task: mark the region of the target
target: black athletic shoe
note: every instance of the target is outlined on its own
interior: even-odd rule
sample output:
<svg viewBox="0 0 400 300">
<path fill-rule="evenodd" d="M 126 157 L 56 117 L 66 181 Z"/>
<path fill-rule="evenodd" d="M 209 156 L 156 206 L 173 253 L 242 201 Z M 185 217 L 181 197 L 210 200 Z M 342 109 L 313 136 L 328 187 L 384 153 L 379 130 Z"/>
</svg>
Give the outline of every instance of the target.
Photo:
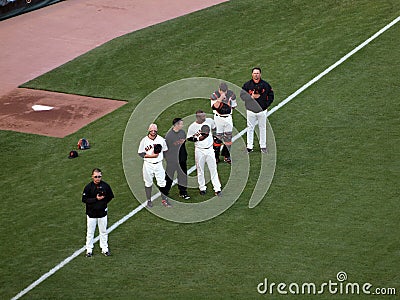
<svg viewBox="0 0 400 300">
<path fill-rule="evenodd" d="M 147 200 L 147 206 L 148 208 L 152 208 L 153 206 L 153 204 L 151 200 Z"/>
<path fill-rule="evenodd" d="M 190 198 L 191 197 L 187 194 L 184 194 L 179 196 L 185 200 L 189 200 Z"/>
<path fill-rule="evenodd" d="M 93 253 L 91 252 L 87 252 L 85 255 L 85 257 L 92 257 L 93 255 Z"/>
<path fill-rule="evenodd" d="M 225 157 L 224 160 L 225 163 L 231 164 L 232 162 L 230 157 Z"/>
<path fill-rule="evenodd" d="M 253 149 L 247 148 L 247 151 L 248 153 L 253 152 Z"/>
<path fill-rule="evenodd" d="M 200 193 L 200 195 L 204 196 L 206 194 L 206 190 L 201 190 Z"/>
<path fill-rule="evenodd" d="M 217 191 L 216 193 L 215 191 L 215 196 L 221 197 L 222 196 L 222 192 L 221 191 Z"/>
<path fill-rule="evenodd" d="M 111 253 L 108 251 L 104 252 L 101 253 L 105 256 L 111 256 Z"/>
</svg>

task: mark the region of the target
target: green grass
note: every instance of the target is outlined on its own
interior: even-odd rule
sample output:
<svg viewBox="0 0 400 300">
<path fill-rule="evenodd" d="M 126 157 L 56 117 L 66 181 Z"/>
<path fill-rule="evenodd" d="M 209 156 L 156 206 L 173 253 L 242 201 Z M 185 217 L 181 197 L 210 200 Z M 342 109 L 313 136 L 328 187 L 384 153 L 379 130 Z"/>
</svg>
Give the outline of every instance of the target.
<svg viewBox="0 0 400 300">
<path fill-rule="evenodd" d="M 251 153 L 252 173 L 247 188 L 237 202 L 219 217 L 206 222 L 189 225 L 165 221 L 144 210 L 110 234 L 111 257 L 77 258 L 26 295 L 26 299 L 224 299 L 280 298 L 301 299 L 367 299 L 364 295 L 273 295 L 258 295 L 256 287 L 266 277 L 273 282 L 320 283 L 335 279 L 340 270 L 348 273 L 348 282 L 370 282 L 375 287 L 395 287 L 399 293 L 400 240 L 398 212 L 400 208 L 398 182 L 400 171 L 399 72 L 400 56 L 398 49 L 400 30 L 398 24 L 271 116 L 270 122 L 274 130 L 278 153 L 275 176 L 265 199 L 254 210 L 246 207 L 256 181 L 260 153 Z M 0 130 L 2 205 L 0 212 L 1 240 L 0 251 L 0 298 L 9 299 L 83 245 L 85 234 L 85 216 L 80 194 L 94 167 L 103 168 L 104 180 L 112 185 L 116 197 L 110 205 L 109 224 L 114 223 L 138 205 L 126 183 L 122 163 L 121 147 L 125 126 L 135 106 L 151 91 L 172 81 L 187 77 L 206 76 L 225 79 L 240 86 L 250 78 L 251 66 L 260 65 L 275 91 L 277 104 L 399 15 L 399 1 L 264 1 L 234 0 L 227 3 L 120 37 L 24 85 L 28 87 L 129 101 L 126 105 L 63 139 L 52 138 Z M 162 135 L 166 132 L 173 117 L 192 114 L 198 108 L 209 110 L 207 101 L 189 100 L 172 107 L 157 120 Z M 67 160 L 68 153 L 82 135 L 91 141 L 92 149 L 79 152 L 79 159 Z M 229 168 L 224 165 L 218 167 L 223 181 L 230 175 Z M 245 120 L 236 113 L 234 120 L 239 130 L 245 127 Z M 392 299 L 396 297 L 369 295 L 368 299 Z M 194 202 L 200 200 L 196 190 L 191 190 Z"/>
</svg>

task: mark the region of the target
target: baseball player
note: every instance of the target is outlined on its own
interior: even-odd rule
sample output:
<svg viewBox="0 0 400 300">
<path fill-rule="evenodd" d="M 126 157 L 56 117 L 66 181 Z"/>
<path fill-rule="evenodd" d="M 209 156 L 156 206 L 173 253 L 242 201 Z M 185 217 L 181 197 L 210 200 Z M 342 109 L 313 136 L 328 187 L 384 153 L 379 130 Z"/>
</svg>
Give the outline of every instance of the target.
<svg viewBox="0 0 400 300">
<path fill-rule="evenodd" d="M 106 182 L 102 180 L 102 172 L 99 168 L 92 169 L 92 181 L 88 184 L 85 187 L 82 194 L 82 202 L 86 204 L 87 225 L 86 244 L 86 257 L 92 257 L 94 245 L 94 237 L 96 226 L 99 228 L 100 242 L 100 246 L 102 250 L 102 254 L 106 256 L 110 256 L 110 252 L 108 246 L 107 220 L 108 204 L 114 197 L 111 187 Z"/>
<path fill-rule="evenodd" d="M 196 111 L 196 121 L 191 124 L 188 129 L 187 136 L 188 141 L 191 141 L 195 143 L 195 158 L 200 195 L 206 195 L 206 186 L 204 174 L 204 167 L 206 162 L 208 167 L 211 176 L 211 180 L 213 187 L 216 196 L 222 196 L 221 189 L 221 184 L 218 175 L 217 166 L 213 149 L 213 138 L 210 132 L 216 127 L 214 120 L 210 118 L 206 118 L 206 114 L 201 110 Z"/>
<path fill-rule="evenodd" d="M 143 158 L 144 161 L 143 166 L 143 177 L 145 185 L 145 190 L 147 202 L 147 205 L 150 209 L 153 205 L 151 200 L 151 196 L 153 181 L 154 176 L 162 196 L 162 204 L 166 207 L 171 207 L 167 197 L 168 193 L 166 188 L 165 171 L 162 164 L 163 158 L 163 152 L 168 150 L 167 145 L 164 138 L 157 134 L 158 129 L 156 124 L 150 124 L 148 131 L 148 135 L 141 140 L 138 151 L 139 156 Z"/>
<path fill-rule="evenodd" d="M 219 161 L 220 151 L 222 143 L 224 144 L 224 148 L 222 152 L 225 162 L 231 163 L 230 150 L 232 143 L 232 134 L 233 126 L 232 113 L 233 109 L 237 106 L 236 97 L 235 93 L 231 90 L 229 90 L 226 83 L 222 82 L 219 86 L 218 90 L 211 94 L 210 101 L 211 99 L 211 106 L 213 110 L 214 114 L 214 119 L 216 126 L 216 136 L 214 139 L 214 147 L 215 157 L 218 164 Z"/>
<path fill-rule="evenodd" d="M 274 92 L 270 84 L 261 78 L 261 70 L 258 66 L 252 69 L 252 79 L 244 83 L 240 95 L 241 99 L 245 102 L 245 106 L 247 111 L 247 150 L 250 154 L 253 150 L 254 131 L 257 121 L 259 126 L 260 136 L 259 142 L 261 153 L 268 153 L 266 133 L 267 117 L 267 110 L 274 100 Z"/>
</svg>

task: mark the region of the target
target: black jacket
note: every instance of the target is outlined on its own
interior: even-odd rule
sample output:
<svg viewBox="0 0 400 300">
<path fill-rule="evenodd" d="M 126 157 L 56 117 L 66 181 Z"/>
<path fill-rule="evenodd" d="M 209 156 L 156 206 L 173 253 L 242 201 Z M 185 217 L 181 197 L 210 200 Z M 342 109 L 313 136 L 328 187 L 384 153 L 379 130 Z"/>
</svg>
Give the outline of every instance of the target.
<svg viewBox="0 0 400 300">
<path fill-rule="evenodd" d="M 245 101 L 245 105 L 246 109 L 256 113 L 266 110 L 272 103 L 274 99 L 274 93 L 272 88 L 269 83 L 261 79 L 257 84 L 251 79 L 243 85 L 240 95 L 241 99 Z M 261 95 L 258 99 L 254 99 L 250 96 L 257 93 Z"/>
<path fill-rule="evenodd" d="M 115 197 L 111 188 L 105 181 L 101 181 L 97 186 L 93 181 L 85 186 L 82 196 L 82 202 L 86 204 L 86 214 L 91 218 L 99 218 L 103 217 L 107 215 L 107 204 Z M 105 198 L 101 200 L 97 200 L 96 195 L 102 192 L 105 196 Z"/>
</svg>

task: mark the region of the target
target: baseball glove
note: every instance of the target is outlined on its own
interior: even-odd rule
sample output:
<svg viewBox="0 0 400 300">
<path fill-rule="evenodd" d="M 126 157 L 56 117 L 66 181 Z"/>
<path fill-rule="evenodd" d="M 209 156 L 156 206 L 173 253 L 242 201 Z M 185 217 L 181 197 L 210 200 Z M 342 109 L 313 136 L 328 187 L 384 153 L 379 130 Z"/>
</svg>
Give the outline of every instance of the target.
<svg viewBox="0 0 400 300">
<path fill-rule="evenodd" d="M 209 136 L 210 132 L 210 127 L 207 125 L 203 125 L 200 130 L 202 136 L 206 137 L 205 138 Z"/>
<path fill-rule="evenodd" d="M 154 144 L 153 149 L 154 154 L 158 154 L 161 153 L 162 149 L 162 145 L 160 144 Z"/>
</svg>

